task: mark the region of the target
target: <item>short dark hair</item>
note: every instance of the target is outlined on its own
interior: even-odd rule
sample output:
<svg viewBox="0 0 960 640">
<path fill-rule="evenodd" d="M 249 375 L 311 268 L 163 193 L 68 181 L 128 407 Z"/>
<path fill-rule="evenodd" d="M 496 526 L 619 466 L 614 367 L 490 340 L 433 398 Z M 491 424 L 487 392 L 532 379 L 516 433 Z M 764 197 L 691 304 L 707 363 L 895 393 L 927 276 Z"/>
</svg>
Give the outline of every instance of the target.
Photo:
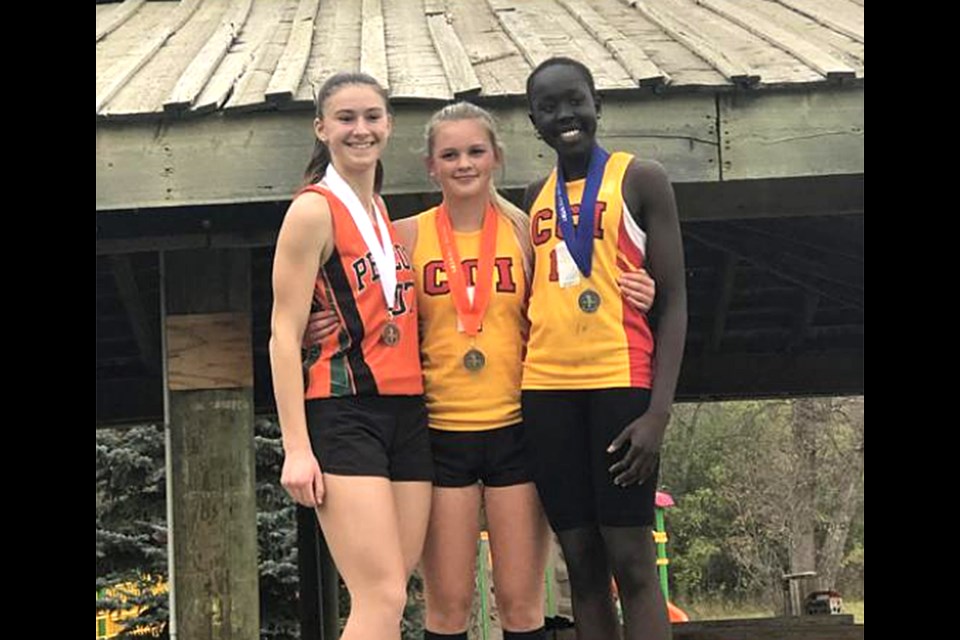
<svg viewBox="0 0 960 640">
<path fill-rule="evenodd" d="M 529 106 L 533 106 L 530 102 L 531 88 L 536 77 L 543 71 L 551 67 L 565 65 L 571 67 L 580 73 L 583 79 L 587 84 L 591 94 L 596 95 L 595 81 L 591 72 L 583 63 L 575 59 L 563 56 L 555 56 L 547 59 L 540 63 L 529 75 L 526 82 L 526 94 Z"/>
</svg>

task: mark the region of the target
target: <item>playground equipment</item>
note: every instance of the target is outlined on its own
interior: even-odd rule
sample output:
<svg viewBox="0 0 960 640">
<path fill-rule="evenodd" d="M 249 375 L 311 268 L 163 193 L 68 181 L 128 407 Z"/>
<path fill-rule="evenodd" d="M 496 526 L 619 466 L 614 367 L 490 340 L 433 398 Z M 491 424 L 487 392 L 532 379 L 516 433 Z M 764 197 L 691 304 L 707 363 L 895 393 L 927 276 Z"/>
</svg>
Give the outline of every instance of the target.
<svg viewBox="0 0 960 640">
<path fill-rule="evenodd" d="M 666 545 L 668 538 L 665 527 L 665 510 L 676 505 L 670 494 L 658 491 L 655 496 L 655 528 L 653 534 L 657 552 L 657 565 L 661 588 L 667 607 L 669 622 L 689 622 L 689 615 L 669 600 L 669 560 L 667 556 Z"/>
</svg>

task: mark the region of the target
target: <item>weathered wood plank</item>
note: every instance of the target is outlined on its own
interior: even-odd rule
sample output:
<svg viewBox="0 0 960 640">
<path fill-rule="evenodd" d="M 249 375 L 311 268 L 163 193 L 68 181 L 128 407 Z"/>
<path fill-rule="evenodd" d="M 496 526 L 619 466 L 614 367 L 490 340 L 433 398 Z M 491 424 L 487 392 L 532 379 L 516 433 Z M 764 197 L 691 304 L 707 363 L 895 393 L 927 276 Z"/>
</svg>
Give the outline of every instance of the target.
<svg viewBox="0 0 960 640">
<path fill-rule="evenodd" d="M 801 3 L 797 0 L 775 0 L 779 3 L 803 15 L 807 16 L 828 28 L 843 34 L 859 42 L 864 44 L 864 34 L 863 13 L 861 10 L 858 17 L 842 10 L 842 3 L 821 3 L 814 0 L 805 0 Z"/>
<path fill-rule="evenodd" d="M 638 44 L 656 65 L 672 78 L 672 85 L 707 87 L 712 86 L 729 86 L 730 82 L 725 77 L 696 54 L 674 39 L 655 23 L 636 11 L 632 7 L 618 0 L 607 0 L 596 4 L 593 8 L 608 22 L 614 25 L 630 40 Z"/>
<path fill-rule="evenodd" d="M 171 463 L 168 490 L 171 517 L 168 524 L 170 548 L 171 585 L 177 595 L 169 602 L 176 615 L 178 634 L 185 638 L 228 638 L 232 640 L 258 640 L 259 621 L 257 549 L 253 398 L 250 389 L 232 390 L 169 392 L 168 431 Z"/>
<path fill-rule="evenodd" d="M 855 69 L 830 54 L 793 33 L 770 22 L 758 15 L 746 10 L 726 0 L 696 0 L 699 5 L 704 6 L 773 45 L 786 51 L 829 79 L 836 80 L 855 78 Z"/>
<path fill-rule="evenodd" d="M 188 20 L 167 39 L 159 50 L 117 93 L 100 112 L 105 117 L 125 117 L 148 114 L 158 114 L 163 112 L 163 104 L 186 69 L 217 29 L 223 18 L 227 3 L 202 2 Z"/>
<path fill-rule="evenodd" d="M 253 4 L 239 37 L 234 41 L 221 62 L 194 101 L 190 111 L 195 114 L 208 112 L 222 108 L 230 97 L 240 86 L 240 80 L 254 64 L 260 52 L 266 45 L 276 28 L 284 8 L 291 0 L 267 3 L 258 2 Z"/>
<path fill-rule="evenodd" d="M 669 76 L 652 61 L 642 49 L 631 40 L 627 38 L 587 3 L 583 0 L 557 0 L 597 41 L 602 43 L 640 86 L 657 86 L 670 82 Z"/>
<path fill-rule="evenodd" d="M 315 31 L 309 61 L 294 102 L 298 104 L 313 104 L 316 92 L 324 81 L 333 74 L 340 71 L 355 72 L 360 70 L 361 46 L 363 25 L 361 0 L 339 0 L 335 2 L 321 2 L 317 20 L 318 27 Z"/>
<path fill-rule="evenodd" d="M 813 175 L 864 173 L 864 93 L 862 88 L 797 92 L 767 93 L 761 95 L 727 94 L 719 97 L 723 167 L 724 180 Z"/>
<path fill-rule="evenodd" d="M 427 22 L 431 37 L 444 69 L 450 87 L 455 97 L 480 92 L 481 85 L 468 56 L 460 40 L 445 14 L 441 13 L 427 14 Z"/>
<path fill-rule="evenodd" d="M 166 322 L 167 365 L 168 385 L 171 390 L 221 389 L 253 386 L 252 354 L 250 348 L 250 314 L 238 313 L 168 315 Z"/>
<path fill-rule="evenodd" d="M 558 10 L 555 0 L 529 0 L 517 5 L 516 12 L 521 14 L 527 27 L 547 47 L 550 56 L 568 56 L 581 61 L 592 71 L 597 89 L 601 91 L 632 89 L 637 88 L 637 83 L 614 57 L 609 49 L 592 35 L 576 17 L 565 10 Z"/>
<path fill-rule="evenodd" d="M 181 76 L 170 95 L 164 103 L 164 110 L 170 112 L 178 112 L 191 106 L 211 77 L 244 27 L 252 5 L 252 0 L 232 0 L 230 7 L 216 31 L 206 43 Z"/>
<path fill-rule="evenodd" d="M 366 73 L 377 79 L 382 86 L 389 91 L 390 87 L 389 69 L 386 52 L 386 39 L 382 4 L 381 0 L 363 0 L 362 7 L 362 31 L 360 65 L 361 72 Z"/>
<path fill-rule="evenodd" d="M 286 200 L 297 188 L 313 144 L 310 112 L 295 112 L 275 112 L 184 120 L 162 127 L 150 122 L 102 122 L 97 125 L 96 174 L 96 205 L 98 210 L 171 206 L 189 204 Z M 667 167 L 673 180 L 680 182 L 719 180 L 715 97 L 704 93 L 652 97 L 640 103 L 610 95 L 605 101 L 600 134 L 606 146 L 661 160 Z M 385 193 L 430 193 L 435 189 L 418 159 L 423 149 L 422 126 L 434 108 L 399 105 L 395 116 L 394 133 L 384 156 L 386 171 Z M 553 151 L 535 139 L 524 103 L 518 102 L 492 111 L 498 120 L 501 138 L 506 146 L 506 178 L 501 187 L 520 188 L 548 171 L 553 161 Z"/>
<path fill-rule="evenodd" d="M 767 21 L 797 35 L 803 40 L 839 58 L 856 69 L 858 77 L 862 77 L 864 61 L 864 45 L 849 37 L 825 27 L 809 17 L 796 12 L 781 4 L 767 0 L 737 0 L 736 5 L 746 11 L 761 16 Z"/>
<path fill-rule="evenodd" d="M 535 67 L 543 61 L 549 58 L 552 54 L 550 50 L 543 42 L 526 20 L 522 13 L 512 7 L 502 8 L 504 4 L 488 0 L 488 4 L 495 14 L 500 24 L 513 43 L 522 54 L 531 67 Z"/>
<path fill-rule="evenodd" d="M 747 64 L 730 56 L 701 32 L 701 30 L 685 20 L 678 19 L 673 13 L 654 6 L 647 2 L 637 2 L 633 0 L 622 0 L 653 22 L 675 39 L 689 48 L 733 82 L 748 85 L 758 83 L 761 77 Z"/>
<path fill-rule="evenodd" d="M 265 92 L 266 100 L 274 102 L 283 102 L 291 99 L 299 87 L 310 53 L 314 30 L 317 26 L 316 19 L 319 0 L 300 0 L 291 30 L 284 49 Z"/>
<path fill-rule="evenodd" d="M 99 114 L 102 109 L 141 68 L 146 65 L 163 44 L 185 24 L 200 4 L 200 0 L 183 0 L 174 11 L 169 19 L 157 30 L 155 34 L 144 42 L 136 53 L 118 62 L 120 70 L 111 70 L 113 81 L 101 89 L 99 86 L 96 98 L 96 113 Z"/>
<path fill-rule="evenodd" d="M 450 5 L 448 11 L 458 35 L 469 57 L 482 86 L 482 95 L 522 95 L 525 90 L 525 79 L 531 68 L 513 42 L 503 30 L 494 12 L 487 3 L 470 3 L 458 2 Z"/>
<path fill-rule="evenodd" d="M 135 57 L 141 56 L 144 47 L 162 27 L 173 11 L 169 3 L 145 3 L 141 9 L 106 38 L 96 43 L 96 93 L 99 94 L 115 81 L 117 76 L 125 72 L 126 62 Z"/>
<path fill-rule="evenodd" d="M 389 62 L 390 84 L 390 95 L 394 98 L 428 99 L 445 101 L 453 99 L 454 95 L 449 84 L 442 62 L 432 42 L 426 18 L 421 5 L 407 0 L 382 0 L 385 31 L 386 54 Z"/>
<path fill-rule="evenodd" d="M 257 49 L 254 59 L 240 78 L 232 95 L 225 105 L 225 110 L 248 110 L 261 107 L 265 104 L 265 93 L 278 63 L 286 47 L 296 12 L 296 6 L 290 5 L 282 9 L 279 20 L 273 27 L 265 44 Z"/>
<path fill-rule="evenodd" d="M 113 8 L 103 19 L 98 19 L 96 27 L 96 41 L 99 41 L 105 37 L 130 18 L 138 11 L 145 0 L 125 0 L 122 4 Z"/>
<path fill-rule="evenodd" d="M 673 635 L 680 640 L 859 640 L 864 637 L 864 626 L 852 624 L 852 616 L 801 616 L 797 617 L 741 620 L 729 620 L 694 622 L 673 625 Z M 808 378 L 831 359 L 807 357 L 798 358 L 796 364 L 802 363 Z M 727 358 L 721 356 L 703 359 L 702 366 L 711 372 L 716 372 L 716 365 Z M 845 372 L 856 374 L 855 367 L 843 366 Z M 780 377 L 783 372 L 772 370 L 773 375 Z M 780 368 L 788 368 L 792 363 L 783 363 Z"/>
<path fill-rule="evenodd" d="M 446 12 L 446 4 L 444 0 L 424 0 L 423 4 L 424 14 L 428 16 L 443 14 Z"/>
<path fill-rule="evenodd" d="M 249 250 L 165 252 L 161 258 L 161 282 L 165 303 L 163 323 L 168 329 L 167 354 L 170 365 L 166 391 L 166 425 L 171 464 L 168 470 L 168 494 L 171 499 L 170 546 L 172 582 L 178 597 L 171 602 L 181 635 L 192 638 L 221 637 L 237 640 L 256 640 L 259 636 L 259 610 L 257 596 L 255 461 L 253 441 L 254 408 L 251 323 L 251 258 Z"/>
</svg>

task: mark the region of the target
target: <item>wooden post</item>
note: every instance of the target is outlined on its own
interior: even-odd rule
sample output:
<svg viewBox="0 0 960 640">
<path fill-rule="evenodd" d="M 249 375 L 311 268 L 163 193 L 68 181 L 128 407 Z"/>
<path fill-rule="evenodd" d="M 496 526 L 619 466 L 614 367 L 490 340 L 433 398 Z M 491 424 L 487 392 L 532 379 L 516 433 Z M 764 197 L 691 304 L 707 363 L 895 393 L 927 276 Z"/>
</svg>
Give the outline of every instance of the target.
<svg viewBox="0 0 960 640">
<path fill-rule="evenodd" d="M 259 638 L 259 614 L 253 426 L 253 379 L 250 304 L 250 250 L 201 250 L 161 252 L 161 274 L 163 291 L 166 415 L 168 434 L 168 526 L 171 538 L 171 637 L 186 640 L 254 640 Z"/>
</svg>

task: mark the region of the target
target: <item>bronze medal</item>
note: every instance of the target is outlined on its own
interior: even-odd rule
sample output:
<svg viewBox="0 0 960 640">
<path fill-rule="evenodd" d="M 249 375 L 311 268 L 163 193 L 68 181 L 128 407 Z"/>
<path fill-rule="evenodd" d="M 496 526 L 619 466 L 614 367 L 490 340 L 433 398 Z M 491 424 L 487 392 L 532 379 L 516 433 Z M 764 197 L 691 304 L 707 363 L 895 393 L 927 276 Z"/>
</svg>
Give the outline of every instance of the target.
<svg viewBox="0 0 960 640">
<path fill-rule="evenodd" d="M 466 369 L 471 372 L 478 372 L 485 367 L 485 356 L 482 351 L 472 346 L 465 354 L 463 357 L 463 364 Z"/>
<path fill-rule="evenodd" d="M 599 308 L 601 301 L 600 295 L 596 291 L 591 289 L 586 289 L 578 296 L 578 304 L 581 311 L 590 314 L 595 313 Z"/>
<path fill-rule="evenodd" d="M 401 333 L 397 324 L 393 320 L 388 320 L 382 331 L 380 339 L 383 344 L 389 347 L 395 347 L 400 341 Z"/>
</svg>

